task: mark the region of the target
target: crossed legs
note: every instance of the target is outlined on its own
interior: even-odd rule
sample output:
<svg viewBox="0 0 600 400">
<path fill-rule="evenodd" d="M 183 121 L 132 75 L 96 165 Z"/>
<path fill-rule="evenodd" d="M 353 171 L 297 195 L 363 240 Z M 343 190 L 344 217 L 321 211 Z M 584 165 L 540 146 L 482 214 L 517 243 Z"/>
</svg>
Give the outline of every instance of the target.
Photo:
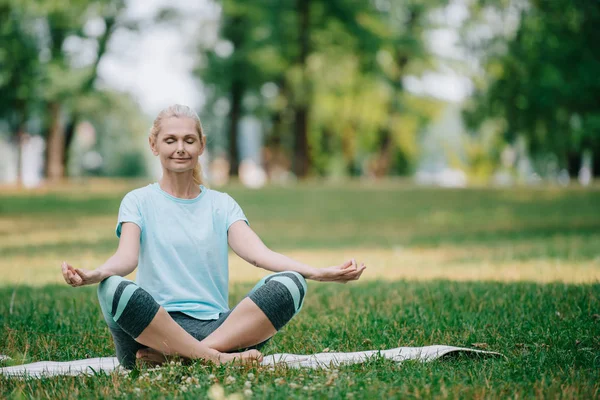
<svg viewBox="0 0 600 400">
<path fill-rule="evenodd" d="M 255 349 L 238 352 L 234 351 L 260 345 L 271 337 L 301 309 L 307 284 L 299 274 L 292 272 L 284 272 L 265 277 L 232 311 L 219 320 L 205 321 L 195 320 L 182 314 L 178 316 L 170 314 L 156 303 L 149 294 L 132 282 L 120 277 L 110 277 L 100 284 L 98 293 L 102 311 L 113 336 L 119 360 L 126 368 L 134 367 L 136 357 L 155 362 L 165 361 L 165 355 L 176 355 L 190 359 L 206 359 L 218 363 L 231 361 L 235 359 L 246 360 L 260 360 L 263 356 Z"/>
<path fill-rule="evenodd" d="M 189 359 L 202 358 L 217 362 L 227 362 L 236 359 L 261 361 L 262 355 L 258 350 L 253 349 L 238 353 L 230 353 L 236 350 L 247 348 L 263 342 L 273 336 L 277 331 L 261 309 L 248 298 L 244 298 L 220 326 L 206 338 L 199 341 L 186 331 L 161 307 L 150 324 L 135 340 L 140 343 L 146 345 L 149 349 L 141 349 L 136 353 L 137 358 L 154 362 L 160 362 L 165 360 L 165 355 L 171 355 L 175 354 Z"/>
</svg>

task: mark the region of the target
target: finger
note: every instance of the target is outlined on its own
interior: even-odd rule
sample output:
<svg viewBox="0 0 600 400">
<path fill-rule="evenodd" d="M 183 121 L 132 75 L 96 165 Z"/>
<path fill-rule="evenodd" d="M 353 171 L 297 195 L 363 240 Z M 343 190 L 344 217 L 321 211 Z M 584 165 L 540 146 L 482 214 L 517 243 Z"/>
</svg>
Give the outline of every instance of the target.
<svg viewBox="0 0 600 400">
<path fill-rule="evenodd" d="M 358 269 L 347 274 L 343 275 L 343 279 L 346 280 L 357 280 L 362 274 L 366 267 L 364 264 L 361 264 L 361 267 Z"/>
<path fill-rule="evenodd" d="M 83 281 L 83 280 L 81 275 L 79 275 L 78 270 L 70 266 L 69 271 L 71 279 L 71 282 L 75 283 L 79 283 Z"/>
<path fill-rule="evenodd" d="M 366 265 L 365 267 L 363 263 L 362 269 L 361 267 L 360 271 L 356 277 L 355 280 L 358 280 L 363 273 L 366 269 Z"/>
<path fill-rule="evenodd" d="M 341 271 L 341 276 L 345 276 L 350 275 L 356 272 L 358 270 L 354 267 L 350 267 L 346 269 Z"/>
<path fill-rule="evenodd" d="M 342 268 L 340 269 L 345 269 L 351 267 L 352 265 L 352 261 L 354 260 L 349 260 L 347 261 L 340 266 Z"/>
<path fill-rule="evenodd" d="M 349 269 L 354 270 L 356 269 L 356 261 L 353 257 L 350 261 L 351 261 L 351 265 L 350 265 Z"/>
<path fill-rule="evenodd" d="M 71 284 L 71 283 L 68 277 L 68 271 L 66 265 L 67 264 L 63 262 L 62 267 L 61 265 L 62 275 L 64 279 L 67 284 Z"/>
<path fill-rule="evenodd" d="M 69 270 L 67 270 L 68 283 L 71 285 L 73 285 L 75 283 L 74 276 L 73 272 L 72 272 Z"/>
<path fill-rule="evenodd" d="M 78 283 L 82 281 L 81 277 L 80 276 L 77 271 L 77 269 L 67 264 L 69 272 L 70 272 L 71 280 L 74 283 Z"/>
<path fill-rule="evenodd" d="M 81 284 L 83 281 L 81 277 L 77 274 L 75 268 L 68 266 L 69 267 L 69 271 L 68 269 L 71 284 L 76 286 Z"/>
<path fill-rule="evenodd" d="M 73 275 L 73 280 L 76 284 L 80 284 L 83 283 L 83 278 L 79 275 L 76 273 L 74 274 Z"/>
</svg>

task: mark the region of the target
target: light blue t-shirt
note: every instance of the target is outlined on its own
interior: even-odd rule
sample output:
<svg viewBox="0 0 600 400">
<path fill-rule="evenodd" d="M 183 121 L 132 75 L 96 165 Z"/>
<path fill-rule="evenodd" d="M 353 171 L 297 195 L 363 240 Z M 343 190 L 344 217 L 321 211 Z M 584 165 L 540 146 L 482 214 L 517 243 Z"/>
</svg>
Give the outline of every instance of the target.
<svg viewBox="0 0 600 400">
<path fill-rule="evenodd" d="M 228 282 L 229 278 L 227 233 L 230 226 L 238 220 L 248 221 L 238 203 L 227 194 L 200 185 L 201 192 L 195 199 L 183 199 L 175 197 L 162 190 L 157 182 L 127 193 L 121 202 L 116 229 L 117 238 L 121 233 L 122 222 L 133 222 L 141 228 L 140 249 L 136 283 L 150 294 L 166 311 L 179 311 L 198 319 L 216 319 L 220 313 L 228 310 Z"/>
</svg>

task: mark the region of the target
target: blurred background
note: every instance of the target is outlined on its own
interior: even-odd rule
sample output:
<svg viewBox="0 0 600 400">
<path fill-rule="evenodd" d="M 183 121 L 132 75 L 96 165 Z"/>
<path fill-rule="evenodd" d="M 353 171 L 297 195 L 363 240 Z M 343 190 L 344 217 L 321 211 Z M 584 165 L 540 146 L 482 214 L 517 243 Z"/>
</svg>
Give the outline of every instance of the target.
<svg viewBox="0 0 600 400">
<path fill-rule="evenodd" d="M 598 398 L 600 343 L 600 181 L 593 179 L 600 174 L 600 0 L 0 0 L 0 351 L 16 363 L 113 355 L 111 338 L 97 304 L 95 286 L 74 290 L 65 285 L 60 270 L 62 260 L 86 270 L 97 268 L 115 253 L 117 212 L 124 194 L 160 178 L 161 166 L 148 147 L 148 130 L 159 111 L 174 103 L 188 104 L 200 114 L 209 146 L 200 159 L 208 186 L 230 193 L 242 207 L 252 227 L 269 247 L 314 267 L 337 265 L 352 257 L 368 266 L 360 282 L 345 287 L 311 282 L 305 309 L 272 343 L 265 354 L 346 351 L 441 344 L 483 348 L 504 353 L 509 360 L 393 365 L 370 363 L 363 369 L 341 370 L 338 382 L 323 376 L 321 389 L 298 396 L 344 398 L 347 390 L 356 390 L 356 398 L 431 397 L 502 398 L 509 392 L 520 398 Z M 0 398 L 33 397 L 134 397 L 135 379 L 87 380 L 39 384 L 37 393 L 31 380 L 0 382 Z M 229 252 L 232 306 L 267 273 Z M 294 397 L 283 385 L 273 386 L 273 375 L 257 373 L 256 397 Z M 178 395 L 179 377 L 161 385 L 153 381 L 155 393 Z M 235 374 L 240 388 L 247 377 Z"/>
<path fill-rule="evenodd" d="M 0 185 L 32 187 L 90 176 L 159 178 L 160 163 L 152 157 L 147 144 L 148 128 L 159 110 L 173 103 L 187 104 L 199 112 L 208 138 L 208 152 L 201 158 L 208 183 L 218 187 L 234 177 L 250 187 L 321 177 L 330 179 L 406 177 L 424 185 L 459 187 L 470 185 L 590 185 L 600 170 L 600 52 L 596 51 L 600 38 L 600 5 L 590 0 L 268 0 L 240 1 L 95 0 L 1 0 L 0 5 Z"/>
</svg>

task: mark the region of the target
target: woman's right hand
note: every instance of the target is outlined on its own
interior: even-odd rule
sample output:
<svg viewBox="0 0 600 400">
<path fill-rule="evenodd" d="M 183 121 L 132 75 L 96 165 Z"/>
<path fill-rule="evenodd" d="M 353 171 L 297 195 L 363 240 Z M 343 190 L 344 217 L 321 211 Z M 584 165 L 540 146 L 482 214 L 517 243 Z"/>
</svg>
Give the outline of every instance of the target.
<svg viewBox="0 0 600 400">
<path fill-rule="evenodd" d="M 103 280 L 101 273 L 97 270 L 90 271 L 90 270 L 75 268 L 63 261 L 62 266 L 62 274 L 64 279 L 66 283 L 73 287 L 75 287 L 97 283 Z"/>
</svg>

